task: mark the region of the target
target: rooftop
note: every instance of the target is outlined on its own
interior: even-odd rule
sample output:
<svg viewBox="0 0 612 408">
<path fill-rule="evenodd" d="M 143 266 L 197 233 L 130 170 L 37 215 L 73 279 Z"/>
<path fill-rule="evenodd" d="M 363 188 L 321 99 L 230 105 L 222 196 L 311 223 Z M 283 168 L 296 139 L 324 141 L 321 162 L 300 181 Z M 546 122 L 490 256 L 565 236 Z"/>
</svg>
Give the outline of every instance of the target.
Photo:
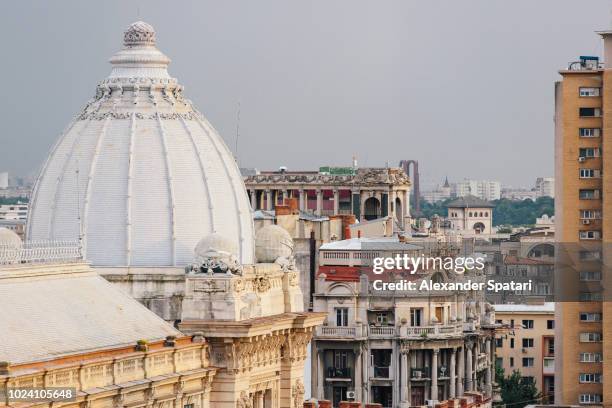
<svg viewBox="0 0 612 408">
<path fill-rule="evenodd" d="M 510 313 L 508 312 L 521 313 L 554 313 L 555 307 L 555 302 L 545 302 L 541 304 L 498 304 L 494 305 L 495 312 L 503 312 Z"/>
<path fill-rule="evenodd" d="M 449 208 L 491 208 L 495 207 L 491 202 L 483 200 L 477 197 L 470 195 L 467 196 L 459 197 L 453 200 L 445 205 Z"/>
<path fill-rule="evenodd" d="M 98 275 L 85 263 L 49 265 L 20 264 L 0 267 L 0 310 L 8 311 L 0 321 L 0 361 L 8 361 L 13 364 L 17 364 L 49 360 L 72 354 L 79 354 L 103 349 L 135 345 L 138 340 L 157 341 L 170 336 L 181 336 L 179 332 L 137 301 Z"/>
<path fill-rule="evenodd" d="M 354 238 L 330 242 L 321 245 L 320 250 L 328 250 L 332 251 L 337 250 L 350 250 L 354 251 L 365 250 L 402 250 L 406 251 L 423 249 L 421 246 L 416 245 L 399 241 L 398 237 L 385 237 L 369 238 L 364 237 L 360 238 Z"/>
</svg>

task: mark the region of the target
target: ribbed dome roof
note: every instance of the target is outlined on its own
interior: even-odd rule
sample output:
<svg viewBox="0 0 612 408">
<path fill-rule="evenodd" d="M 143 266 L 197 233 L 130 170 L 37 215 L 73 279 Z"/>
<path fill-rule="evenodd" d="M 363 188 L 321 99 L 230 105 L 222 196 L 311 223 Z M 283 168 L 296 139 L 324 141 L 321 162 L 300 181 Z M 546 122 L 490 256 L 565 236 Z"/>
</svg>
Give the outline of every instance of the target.
<svg viewBox="0 0 612 408">
<path fill-rule="evenodd" d="M 183 95 L 181 85 L 166 72 L 170 60 L 155 47 L 155 31 L 148 23 L 138 22 L 129 26 L 124 35 L 124 48 L 111 58 L 112 70 L 110 75 L 97 86 L 95 95 L 75 118 L 53 148 L 39 176 L 33 194 L 28 226 L 28 237 L 32 240 L 68 240 L 82 237 L 86 258 L 98 266 L 183 266 L 192 261 L 194 248 L 201 238 L 211 233 L 219 233 L 237 244 L 241 263 L 253 263 L 254 231 L 249 202 L 237 164 L 222 139 L 210 124 Z"/>
</svg>

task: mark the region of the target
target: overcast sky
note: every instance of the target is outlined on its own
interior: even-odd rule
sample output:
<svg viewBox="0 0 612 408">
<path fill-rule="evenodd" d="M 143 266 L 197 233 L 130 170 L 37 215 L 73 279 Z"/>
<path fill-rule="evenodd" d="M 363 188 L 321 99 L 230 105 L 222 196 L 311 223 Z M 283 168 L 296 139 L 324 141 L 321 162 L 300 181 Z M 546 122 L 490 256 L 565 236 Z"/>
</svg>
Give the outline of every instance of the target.
<svg viewBox="0 0 612 408">
<path fill-rule="evenodd" d="M 361 166 L 397 165 L 399 159 L 418 159 L 424 185 L 436 184 L 447 174 L 452 181 L 466 177 L 499 180 L 506 184 L 531 186 L 537 176 L 553 176 L 553 85 L 559 70 L 580 55 L 601 55 L 602 45 L 594 31 L 611 27 L 612 1 L 529 0 L 273 1 L 264 0 L 226 1 L 47 1 L 16 0 L 4 3 L 0 20 L 2 95 L 1 99 L 0 170 L 18 174 L 36 173 L 50 147 L 66 125 L 94 93 L 96 84 L 110 72 L 109 57 L 121 47 L 123 29 L 138 18 L 155 26 L 159 48 L 173 60 L 169 72 L 185 86 L 185 91 L 235 151 L 237 104 L 241 104 L 238 156 L 241 167 L 311 169 L 324 165 L 350 165 L 353 153 Z"/>
</svg>

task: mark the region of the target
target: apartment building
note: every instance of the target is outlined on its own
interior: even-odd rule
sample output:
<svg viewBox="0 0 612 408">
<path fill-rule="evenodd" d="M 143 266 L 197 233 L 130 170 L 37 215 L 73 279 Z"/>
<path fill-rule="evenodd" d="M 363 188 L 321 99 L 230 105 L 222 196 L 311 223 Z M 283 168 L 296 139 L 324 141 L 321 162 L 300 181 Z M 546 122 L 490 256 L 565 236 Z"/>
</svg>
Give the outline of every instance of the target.
<svg viewBox="0 0 612 408">
<path fill-rule="evenodd" d="M 612 173 L 612 151 L 603 141 L 603 137 L 612 131 L 612 31 L 599 32 L 604 41 L 604 64 L 596 57 L 583 56 L 560 72 L 563 79 L 555 84 L 555 176 L 556 182 L 555 223 L 557 247 L 556 260 L 556 336 L 557 340 L 555 402 L 565 404 L 609 405 L 612 400 L 612 387 L 609 383 L 612 378 L 612 363 L 610 353 L 606 353 L 608 361 L 603 358 L 604 351 L 611 349 L 612 305 L 608 302 L 604 289 L 607 278 L 603 265 L 610 264 L 611 251 L 607 248 L 612 238 L 612 229 L 606 215 L 612 213 L 612 183 L 607 179 Z"/>
<path fill-rule="evenodd" d="M 493 309 L 480 294 L 444 290 L 436 291 L 380 290 L 374 283 L 377 275 L 367 272 L 373 257 L 403 255 L 415 256 L 424 250 L 418 243 L 402 242 L 396 238 L 356 238 L 328 243 L 321 246 L 319 258 L 320 263 L 314 298 L 314 311 L 327 313 L 327 320 L 316 331 L 313 339 L 312 376 L 313 396 L 320 400 L 331 400 L 335 408 L 345 399 L 366 403 L 380 403 L 384 407 L 411 407 L 463 397 L 475 392 L 483 394 L 486 402 L 491 404 L 493 393 L 495 318 Z M 404 272 L 397 273 L 395 282 L 412 278 L 451 281 L 455 279 L 439 271 L 422 275 L 411 275 Z"/>
<path fill-rule="evenodd" d="M 513 371 L 518 370 L 522 376 L 531 379 L 545 398 L 545 402 L 554 403 L 555 349 L 554 324 L 554 303 L 547 302 L 539 304 L 498 304 L 494 306 L 496 322 L 508 329 L 496 335 L 496 365 L 503 368 L 505 375 L 510 375 Z"/>
</svg>

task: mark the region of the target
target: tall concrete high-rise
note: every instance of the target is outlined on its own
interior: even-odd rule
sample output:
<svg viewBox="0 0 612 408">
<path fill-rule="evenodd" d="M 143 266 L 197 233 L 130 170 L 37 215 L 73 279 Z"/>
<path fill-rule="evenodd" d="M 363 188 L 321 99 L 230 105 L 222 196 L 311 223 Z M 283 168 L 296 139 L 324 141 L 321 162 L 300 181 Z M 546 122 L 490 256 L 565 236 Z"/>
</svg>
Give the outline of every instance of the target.
<svg viewBox="0 0 612 408">
<path fill-rule="evenodd" d="M 612 304 L 608 301 L 609 293 L 605 289 L 610 278 L 606 270 L 612 256 L 609 245 L 612 240 L 612 166 L 612 150 L 604 141 L 604 137 L 612 132 L 612 31 L 599 32 L 604 41 L 604 65 L 595 57 L 582 56 L 579 61 L 570 63 L 568 68 L 560 71 L 562 78 L 555 86 L 555 222 L 557 246 L 556 251 L 556 351 L 557 371 L 554 402 L 562 404 L 593 404 L 607 406 L 612 400 L 612 357 L 609 352 L 612 342 Z"/>
</svg>

